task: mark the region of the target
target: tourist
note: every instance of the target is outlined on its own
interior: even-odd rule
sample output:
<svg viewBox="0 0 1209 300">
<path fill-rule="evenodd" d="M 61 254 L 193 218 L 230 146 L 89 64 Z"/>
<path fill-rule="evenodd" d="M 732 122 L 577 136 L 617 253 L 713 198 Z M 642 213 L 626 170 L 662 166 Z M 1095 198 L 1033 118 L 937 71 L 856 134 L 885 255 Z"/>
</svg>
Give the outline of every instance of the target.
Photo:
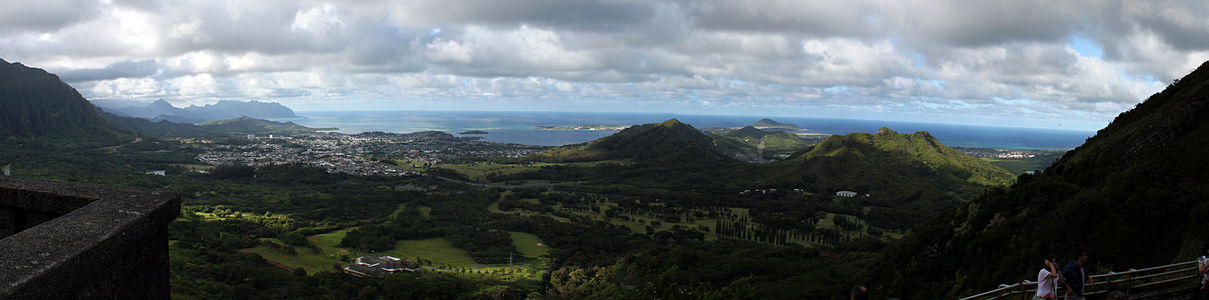
<svg viewBox="0 0 1209 300">
<path fill-rule="evenodd" d="M 1209 283 L 1209 245 L 1205 249 L 1205 255 L 1204 255 L 1197 259 L 1198 269 L 1198 274 L 1200 274 L 1201 289 L 1202 291 L 1206 290 L 1206 284 Z"/>
<path fill-rule="evenodd" d="M 1084 294 L 1086 286 L 1094 285 L 1094 281 L 1087 275 L 1086 265 L 1088 258 L 1088 254 L 1087 250 L 1081 248 L 1075 251 L 1075 260 L 1067 264 L 1061 271 L 1061 278 L 1066 288 L 1066 300 L 1081 300 L 1085 299 Z"/>
<path fill-rule="evenodd" d="M 1049 254 L 1043 258 L 1043 265 L 1038 274 L 1037 282 L 1038 286 L 1034 300 L 1040 300 L 1047 299 L 1052 300 L 1056 299 L 1057 282 L 1059 278 L 1059 271 L 1056 267 L 1056 256 L 1053 254 Z"/>
<path fill-rule="evenodd" d="M 869 297 L 868 290 L 864 285 L 860 285 L 853 288 L 850 299 L 855 300 L 867 300 Z"/>
</svg>

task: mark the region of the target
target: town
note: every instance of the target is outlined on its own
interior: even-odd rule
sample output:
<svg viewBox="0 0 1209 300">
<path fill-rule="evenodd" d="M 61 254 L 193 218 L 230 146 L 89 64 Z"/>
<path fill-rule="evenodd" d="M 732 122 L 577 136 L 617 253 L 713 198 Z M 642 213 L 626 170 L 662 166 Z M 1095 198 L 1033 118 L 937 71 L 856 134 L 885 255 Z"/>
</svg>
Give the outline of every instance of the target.
<svg viewBox="0 0 1209 300">
<path fill-rule="evenodd" d="M 1052 150 L 1031 150 L 1009 149 L 980 148 L 964 147 L 952 147 L 952 148 L 972 157 L 983 158 L 1012 159 L 1022 159 L 1031 158 L 1051 152 L 1055 152 Z"/>
<path fill-rule="evenodd" d="M 330 172 L 358 175 L 403 176 L 419 175 L 420 170 L 456 157 L 521 157 L 542 151 L 548 147 L 482 141 L 476 138 L 457 137 L 440 131 L 427 131 L 402 134 L 371 132 L 352 135 L 335 133 L 307 133 L 288 136 L 275 136 L 261 137 L 249 135 L 246 140 L 240 139 L 224 143 L 213 140 L 181 139 L 183 143 L 194 144 L 205 151 L 197 156 L 198 160 L 211 165 L 241 165 L 257 167 L 269 165 L 300 164 L 326 169 Z"/>
</svg>

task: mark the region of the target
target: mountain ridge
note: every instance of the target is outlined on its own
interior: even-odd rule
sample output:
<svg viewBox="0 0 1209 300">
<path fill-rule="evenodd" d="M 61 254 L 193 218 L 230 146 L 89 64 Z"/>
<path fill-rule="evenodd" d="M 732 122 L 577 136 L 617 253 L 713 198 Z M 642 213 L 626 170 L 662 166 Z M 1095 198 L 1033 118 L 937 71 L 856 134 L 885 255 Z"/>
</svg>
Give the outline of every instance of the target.
<svg viewBox="0 0 1209 300">
<path fill-rule="evenodd" d="M 57 76 L 39 68 L 28 67 L 18 62 L 10 63 L 0 58 L 0 121 L 0 132 L 6 132 L 10 140 L 19 138 L 42 139 L 53 139 L 56 143 L 97 145 L 119 143 L 133 137 L 126 132 L 103 119 L 95 108 L 73 88 L 65 83 Z"/>
<path fill-rule="evenodd" d="M 1090 249 L 1089 269 L 1094 272 L 1117 271 L 1189 260 L 1203 254 L 1203 248 L 1209 244 L 1209 203 L 1203 201 L 1209 194 L 1209 178 L 1197 175 L 1209 173 L 1209 159 L 1202 154 L 1209 140 L 1209 76 L 1208 61 L 1177 82 L 1117 117 L 1084 144 L 1070 151 L 1039 175 L 1020 175 L 1015 184 L 1006 189 L 993 189 L 965 204 L 943 213 L 889 250 L 870 272 L 869 278 L 880 291 L 907 298 L 955 298 L 991 289 L 1003 282 L 1013 282 L 1036 275 L 1037 258 L 1046 253 L 1058 253 L 1062 262 L 1071 260 L 1068 253 L 1077 248 Z"/>
<path fill-rule="evenodd" d="M 164 99 L 158 99 L 150 103 L 136 105 L 131 101 L 105 100 L 92 102 L 106 111 L 121 116 L 142 118 L 154 121 L 164 120 L 177 123 L 187 123 L 196 124 L 211 121 L 232 119 L 245 116 L 262 119 L 271 118 L 293 118 L 298 116 L 289 108 L 276 102 L 261 102 L 254 100 L 246 102 L 227 100 L 221 100 L 216 103 L 199 106 L 193 105 L 182 108 L 176 107 Z"/>
</svg>

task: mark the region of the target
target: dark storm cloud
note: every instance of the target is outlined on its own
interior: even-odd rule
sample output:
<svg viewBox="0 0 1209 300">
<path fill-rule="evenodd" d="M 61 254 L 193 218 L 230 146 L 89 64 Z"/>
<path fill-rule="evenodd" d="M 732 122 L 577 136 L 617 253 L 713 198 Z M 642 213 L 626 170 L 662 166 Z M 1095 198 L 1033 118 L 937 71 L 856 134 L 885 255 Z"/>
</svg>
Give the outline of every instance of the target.
<svg viewBox="0 0 1209 300">
<path fill-rule="evenodd" d="M 51 32 L 88 19 L 96 15 L 98 1 L 92 0 L 40 0 L 38 1 L 6 1 L 0 9 L 0 32 L 22 31 Z"/>
<path fill-rule="evenodd" d="M 687 12 L 694 23 L 702 28 L 716 30 L 753 31 L 787 33 L 796 33 L 820 37 L 843 36 L 867 37 L 873 34 L 881 21 L 874 6 L 870 2 L 852 1 L 797 1 L 775 0 L 739 1 L 708 0 L 704 1 L 683 1 L 678 4 Z"/>
</svg>

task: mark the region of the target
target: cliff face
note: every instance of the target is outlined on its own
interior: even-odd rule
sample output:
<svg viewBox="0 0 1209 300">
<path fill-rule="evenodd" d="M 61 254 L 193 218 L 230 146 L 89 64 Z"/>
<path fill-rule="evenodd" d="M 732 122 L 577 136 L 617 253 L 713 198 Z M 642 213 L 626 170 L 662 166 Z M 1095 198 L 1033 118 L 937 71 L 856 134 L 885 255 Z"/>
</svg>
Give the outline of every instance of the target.
<svg viewBox="0 0 1209 300">
<path fill-rule="evenodd" d="M 19 63 L 9 63 L 0 59 L 0 133 L 12 138 L 36 138 L 40 137 L 77 138 L 103 142 L 123 140 L 127 137 L 124 132 L 101 118 L 96 109 L 73 88 L 60 80 L 57 76 L 40 69 L 27 67 Z"/>
</svg>

